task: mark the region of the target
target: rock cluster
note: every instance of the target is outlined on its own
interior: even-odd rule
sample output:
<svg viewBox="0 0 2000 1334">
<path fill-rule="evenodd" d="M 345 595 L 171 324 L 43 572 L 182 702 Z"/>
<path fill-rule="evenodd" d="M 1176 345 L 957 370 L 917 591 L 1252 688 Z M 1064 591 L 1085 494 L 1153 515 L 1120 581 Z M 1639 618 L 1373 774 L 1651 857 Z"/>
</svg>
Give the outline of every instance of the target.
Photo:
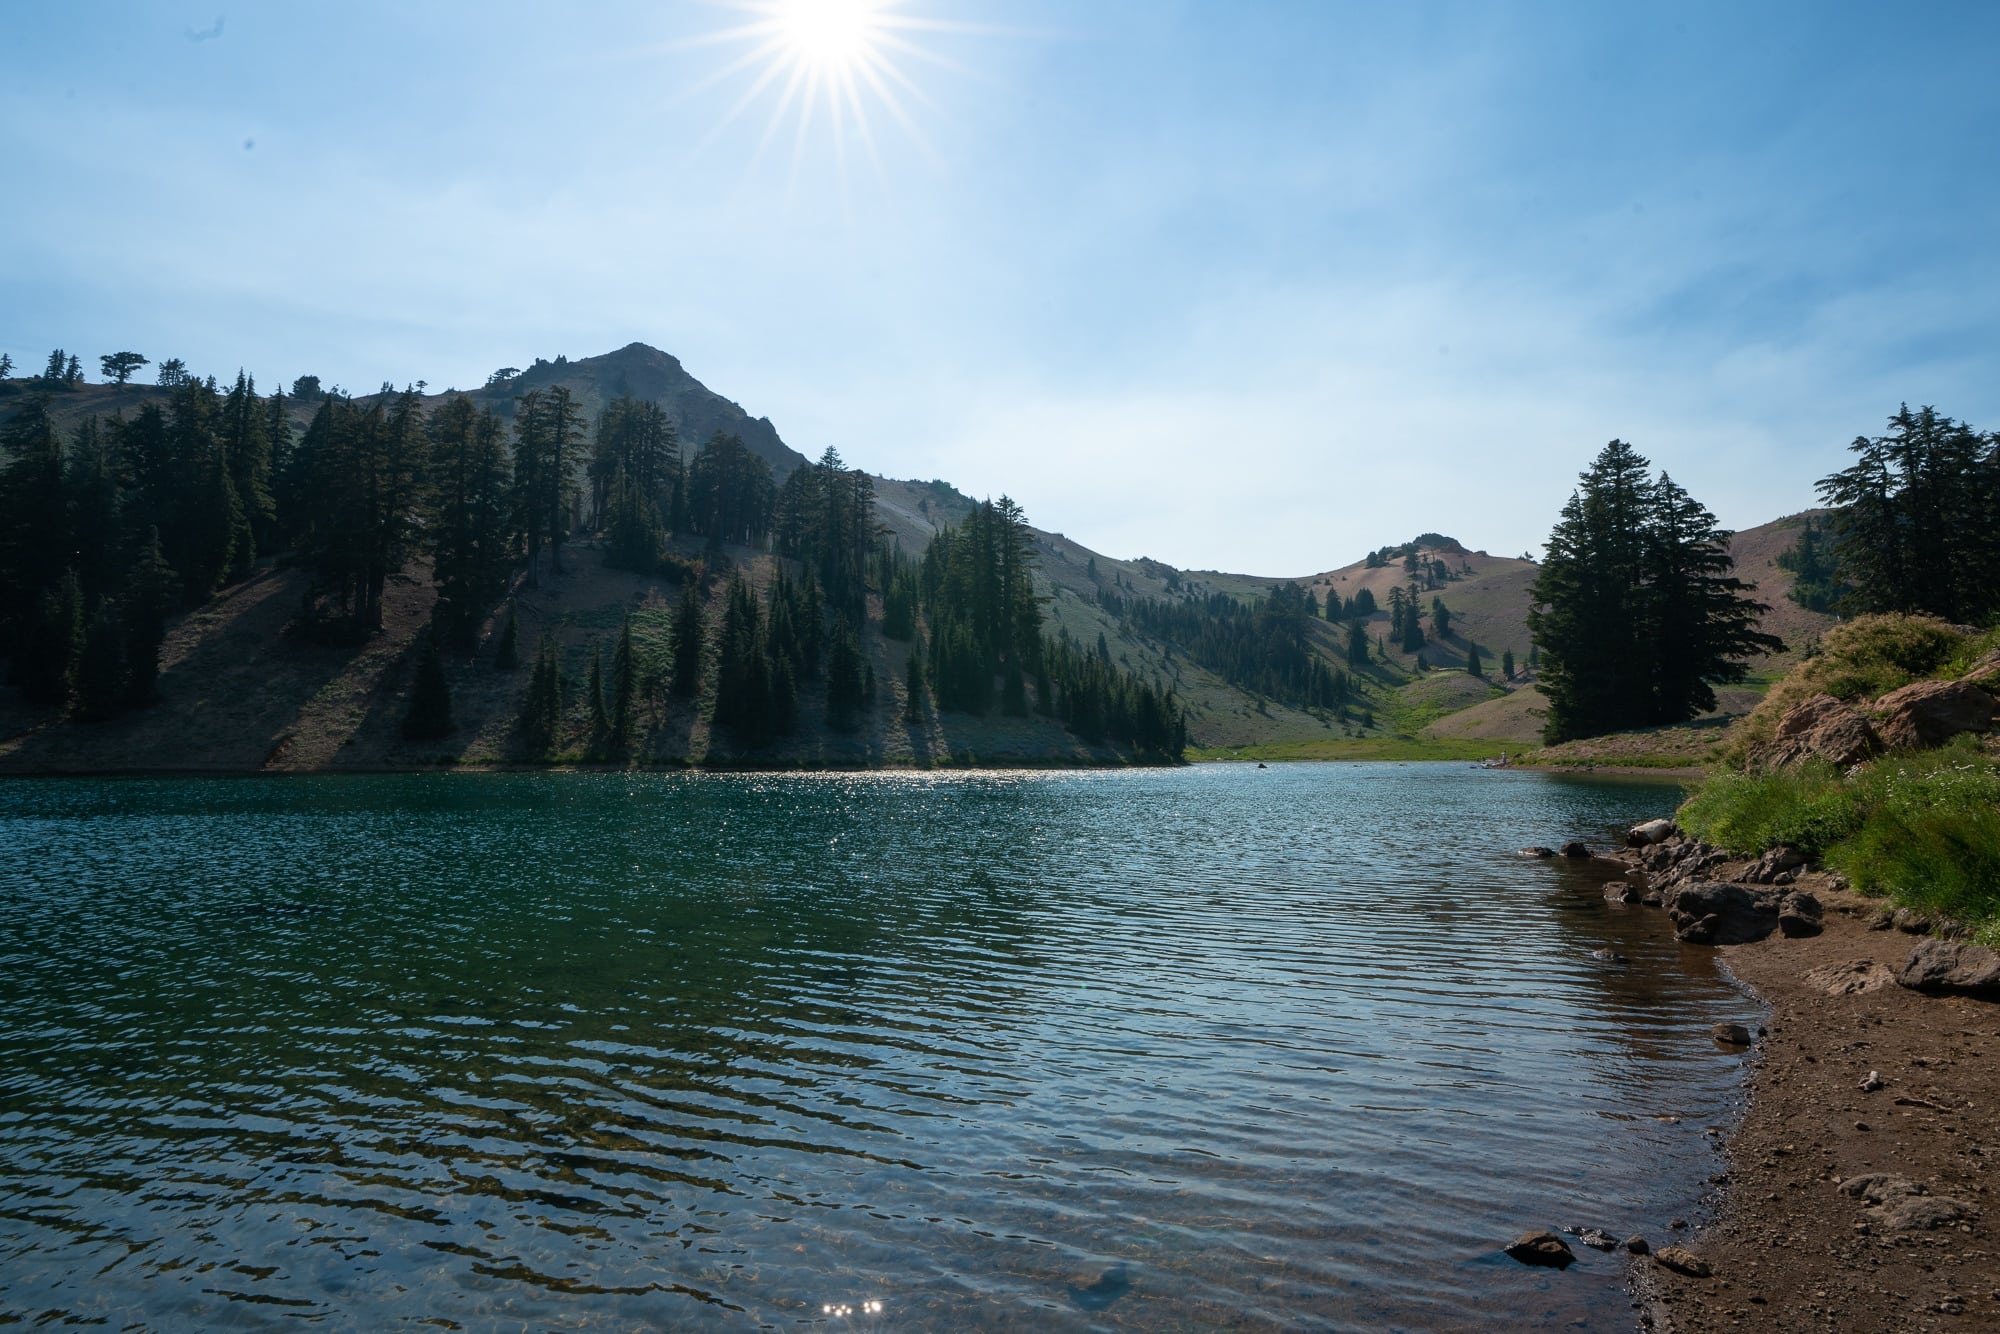
<svg viewBox="0 0 2000 1334">
<path fill-rule="evenodd" d="M 2000 691 L 2000 652 L 1988 654 L 1958 681 L 1924 680 L 1888 692 L 1863 709 L 1822 692 L 1791 706 L 1781 717 L 1771 740 L 1758 747 L 1750 756 L 1751 767 L 1769 770 L 1794 768 L 1816 757 L 1844 769 L 1889 750 L 1914 750 L 1939 746 L 1961 734 L 1989 732 L 2000 709 L 1994 694 Z"/>
<path fill-rule="evenodd" d="M 1969 1202 L 1955 1198 L 1929 1195 L 1928 1186 L 1904 1176 L 1884 1173 L 1874 1173 L 1848 1179 L 1838 1184 L 1840 1194 L 1866 1201 L 1871 1207 L 1863 1211 L 1869 1224 L 1889 1231 L 1930 1230 L 1958 1223 L 1974 1216 L 1977 1211 Z"/>
<path fill-rule="evenodd" d="M 1823 910 L 1817 898 L 1808 892 L 1778 887 L 1762 888 L 1739 884 L 1697 880 L 1682 884 L 1661 897 L 1675 926 L 1677 937 L 1688 944 L 1729 945 L 1761 940 L 1777 929 L 1789 936 L 1817 935 L 1822 928 Z"/>
</svg>

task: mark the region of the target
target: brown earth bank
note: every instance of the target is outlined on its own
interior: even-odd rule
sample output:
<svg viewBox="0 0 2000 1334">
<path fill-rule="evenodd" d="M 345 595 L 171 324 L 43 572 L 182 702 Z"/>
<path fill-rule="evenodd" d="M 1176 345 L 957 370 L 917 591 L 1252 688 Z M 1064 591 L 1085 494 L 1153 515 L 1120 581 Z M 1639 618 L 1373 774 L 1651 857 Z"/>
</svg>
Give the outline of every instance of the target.
<svg viewBox="0 0 2000 1334">
<path fill-rule="evenodd" d="M 1991 1177 L 2000 1146 L 1994 1059 L 2000 1052 L 2000 1004 L 1963 995 L 1928 995 L 1896 982 L 1913 951 L 1931 938 L 1913 932 L 1930 924 L 1845 889 L 1836 877 L 1759 862 L 1707 861 L 1676 877 L 1670 849 L 1618 854 L 1638 875 L 1606 889 L 1613 902 L 1664 898 L 1681 935 L 1728 940 L 1767 929 L 1762 938 L 1717 946 L 1725 971 L 1770 1007 L 1768 1024 L 1752 1037 L 1747 1113 L 1725 1144 L 1729 1169 L 1719 1177 L 1716 1216 L 1691 1238 L 1650 1238 L 1654 1255 L 1633 1259 L 1632 1279 L 1644 1330 L 1693 1334 L 1721 1330 L 2000 1330 L 2000 1235 L 1996 1237 Z M 1754 914 L 1693 917 L 1671 887 L 1676 879 L 1713 898 L 1721 885 L 1765 902 Z M 1672 1243 L 1684 1252 L 1664 1260 L 1657 1252 Z"/>
</svg>

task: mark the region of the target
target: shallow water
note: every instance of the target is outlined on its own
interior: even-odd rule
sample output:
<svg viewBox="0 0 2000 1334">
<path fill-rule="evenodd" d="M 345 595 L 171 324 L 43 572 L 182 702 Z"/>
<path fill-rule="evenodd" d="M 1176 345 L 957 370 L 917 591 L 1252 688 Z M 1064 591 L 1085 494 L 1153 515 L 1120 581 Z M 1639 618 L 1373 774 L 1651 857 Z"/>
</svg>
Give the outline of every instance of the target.
<svg viewBox="0 0 2000 1334">
<path fill-rule="evenodd" d="M 1647 915 L 1605 904 L 1591 879 L 1512 857 L 1515 845 L 1592 838 L 1671 807 L 1672 789 L 1443 765 L 1381 764 L 1090 773 L 762 776 L 451 775 L 312 779 L 14 781 L 0 794 L 0 1314 L 102 1318 L 122 1327 L 374 1327 L 431 1319 L 466 1328 L 823 1325 L 862 1328 L 1617 1328 L 1630 1323 L 1620 1261 L 1590 1252 L 1567 1274 L 1525 1269 L 1495 1251 L 1523 1227 L 1580 1222 L 1624 1235 L 1694 1211 L 1717 1160 L 1704 1133 L 1734 1106 L 1741 1058 L 1712 1044 L 1709 1025 L 1756 1011 Z"/>
</svg>

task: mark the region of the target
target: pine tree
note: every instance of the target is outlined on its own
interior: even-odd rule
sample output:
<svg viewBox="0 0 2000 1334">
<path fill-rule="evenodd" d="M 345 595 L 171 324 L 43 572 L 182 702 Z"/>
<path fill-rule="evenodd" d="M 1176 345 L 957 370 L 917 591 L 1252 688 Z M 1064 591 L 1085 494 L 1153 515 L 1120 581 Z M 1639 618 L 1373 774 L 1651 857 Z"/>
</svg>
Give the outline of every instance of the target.
<svg viewBox="0 0 2000 1334">
<path fill-rule="evenodd" d="M 538 757 L 547 757 L 559 737 L 564 709 L 564 684 L 557 649 L 552 639 L 545 635 L 541 642 L 518 722 L 524 745 L 530 753 Z"/>
<path fill-rule="evenodd" d="M 623 756 L 628 752 L 633 738 L 637 688 L 636 669 L 630 615 L 625 618 L 614 656 L 614 700 L 611 712 L 611 742 L 616 754 Z"/>
<path fill-rule="evenodd" d="M 139 368 L 149 363 L 147 358 L 135 352 L 126 351 L 99 356 L 102 374 L 115 385 L 124 385 Z"/>
<path fill-rule="evenodd" d="M 449 735 L 454 729 L 448 682 L 438 644 L 438 637 L 434 629 L 426 638 L 425 649 L 418 668 L 408 708 L 402 724 L 402 735 L 408 740 L 437 740 Z"/>
<path fill-rule="evenodd" d="M 838 730 L 850 730 L 856 725 L 863 700 L 864 684 L 862 659 L 852 633 L 845 620 L 837 620 L 834 638 L 827 658 L 827 714 L 829 725 Z"/>
<path fill-rule="evenodd" d="M 1479 646 L 1474 642 L 1469 642 L 1468 646 L 1466 671 L 1473 677 L 1484 677 L 1484 668 Z"/>
<path fill-rule="evenodd" d="M 1726 532 L 1663 472 L 1656 482 L 1646 479 L 1647 461 L 1621 441 L 1613 441 L 1601 452 L 1561 514 L 1531 593 L 1530 623 L 1535 649 L 1544 658 L 1540 685 L 1550 704 L 1544 735 L 1552 743 L 1632 727 L 1681 722 L 1714 705 L 1712 683 L 1742 680 L 1752 655 L 1782 651 L 1782 642 L 1755 629 L 1764 606 L 1749 599 L 1749 586 L 1733 577 Z"/>
<path fill-rule="evenodd" d="M 0 353 L 0 381 L 9 378 L 13 375 L 14 365 L 10 354 Z"/>
<path fill-rule="evenodd" d="M 1502 652 L 1502 678 L 1510 681 L 1515 678 L 1515 658 L 1510 647 Z"/>
<path fill-rule="evenodd" d="M 517 623 L 515 611 L 510 604 L 507 620 L 500 636 L 495 658 L 495 668 L 501 670 L 513 670 L 519 665 Z"/>
<path fill-rule="evenodd" d="M 126 632 L 113 603 L 104 602 L 90 618 L 85 632 L 75 675 L 76 694 L 71 713 L 80 721 L 95 721 L 112 717 L 126 707 L 130 691 L 130 674 L 126 651 Z"/>
<path fill-rule="evenodd" d="M 908 655 L 906 670 L 906 690 L 905 719 L 912 723 L 920 723 L 924 717 L 927 686 L 924 669 L 924 653 L 914 648 Z"/>
<path fill-rule="evenodd" d="M 683 699 L 692 699 L 699 692 L 705 624 L 696 580 L 690 578 L 684 583 L 682 596 L 673 625 L 673 646 L 670 689 L 674 695 Z"/>
<path fill-rule="evenodd" d="M 127 637 L 125 655 L 128 677 L 128 703 L 137 708 L 153 703 L 157 697 L 160 647 L 164 639 L 166 618 L 183 597 L 179 578 L 164 555 L 157 530 L 149 527 L 127 577 L 123 611 Z"/>
<path fill-rule="evenodd" d="M 1448 639 L 1451 632 L 1452 614 L 1440 597 L 1434 597 L 1431 604 L 1433 627 L 1436 637 L 1441 640 Z"/>
<path fill-rule="evenodd" d="M 1903 404 L 1882 437 L 1856 439 L 1850 446 L 1858 461 L 1818 482 L 1821 499 L 1837 509 L 1830 523 L 1841 554 L 1841 568 L 1853 589 L 1841 604 L 1849 611 L 1926 612 L 1957 623 L 1982 623 L 2000 612 L 2000 521 L 2000 435 L 1985 436 L 1926 405 L 1914 413 Z"/>
<path fill-rule="evenodd" d="M 610 724 L 605 695 L 601 647 L 594 645 L 587 679 L 586 690 L 592 745 L 597 746 L 604 740 L 610 729 Z"/>
<path fill-rule="evenodd" d="M 490 409 L 479 410 L 466 395 L 453 395 L 435 412 L 430 423 L 430 485 L 425 509 L 434 582 L 439 598 L 436 616 L 448 641 L 462 649 L 472 648 L 479 627 L 509 581 L 516 557 L 510 529 L 510 488 L 500 422 Z"/>
</svg>

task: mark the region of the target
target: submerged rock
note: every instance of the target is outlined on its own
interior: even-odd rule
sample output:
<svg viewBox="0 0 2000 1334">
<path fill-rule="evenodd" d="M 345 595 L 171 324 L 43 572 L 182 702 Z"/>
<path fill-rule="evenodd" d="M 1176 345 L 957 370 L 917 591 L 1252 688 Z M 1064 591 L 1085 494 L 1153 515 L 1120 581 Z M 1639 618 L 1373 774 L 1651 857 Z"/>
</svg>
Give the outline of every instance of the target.
<svg viewBox="0 0 2000 1334">
<path fill-rule="evenodd" d="M 1125 1265 L 1116 1265 L 1107 1269 L 1090 1285 L 1069 1288 L 1069 1296 L 1082 1309 L 1093 1311 L 1105 1310 L 1132 1288 L 1129 1273 Z"/>
<path fill-rule="evenodd" d="M 1896 980 L 1902 986 L 1930 994 L 1957 994 L 1989 999 L 2000 999 L 2000 956 L 1985 947 L 1960 941 L 1926 939 L 1914 948 Z"/>
<path fill-rule="evenodd" d="M 1529 846 L 1519 850 L 1517 855 L 1529 858 L 1548 859 L 1556 856 L 1555 850 L 1544 846 Z"/>
<path fill-rule="evenodd" d="M 1552 1232 L 1544 1230 L 1524 1233 L 1503 1249 L 1506 1254 L 1524 1264 L 1559 1268 L 1565 1268 L 1576 1260 L 1574 1253 L 1561 1237 Z"/>
<path fill-rule="evenodd" d="M 1644 1236 L 1635 1235 L 1626 1239 L 1624 1244 L 1627 1251 L 1634 1256 L 1646 1256 L 1650 1251 L 1650 1245 Z"/>
<path fill-rule="evenodd" d="M 1562 846 L 1561 855 L 1566 858 L 1573 859 L 1589 859 L 1593 854 L 1588 845 L 1579 841 L 1572 841 Z"/>
<path fill-rule="evenodd" d="M 1739 1046 L 1749 1046 L 1752 1041 L 1752 1036 L 1746 1027 L 1740 1024 L 1731 1022 L 1719 1022 L 1712 1027 L 1712 1035 L 1715 1041 L 1728 1045 Z"/>
<path fill-rule="evenodd" d="M 1583 1244 L 1596 1250 L 1607 1252 L 1616 1250 L 1619 1244 L 1618 1240 L 1601 1229 L 1589 1227 L 1567 1229 Z"/>
</svg>

